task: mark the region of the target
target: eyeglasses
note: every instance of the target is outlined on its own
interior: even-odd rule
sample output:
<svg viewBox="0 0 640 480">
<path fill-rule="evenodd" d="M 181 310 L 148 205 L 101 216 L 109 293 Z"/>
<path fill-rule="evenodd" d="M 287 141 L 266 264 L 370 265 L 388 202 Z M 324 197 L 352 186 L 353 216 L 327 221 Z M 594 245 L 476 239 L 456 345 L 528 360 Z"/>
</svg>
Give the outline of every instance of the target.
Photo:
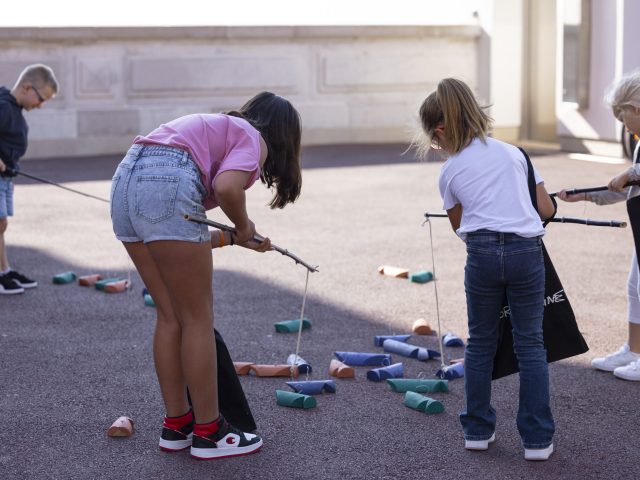
<svg viewBox="0 0 640 480">
<path fill-rule="evenodd" d="M 46 100 L 33 85 L 31 85 L 31 89 L 35 92 L 38 98 L 39 102 L 40 103 L 44 103 Z"/>
<path fill-rule="evenodd" d="M 631 104 L 626 104 L 621 107 L 617 107 L 614 111 L 614 115 L 617 120 L 624 123 L 625 115 L 629 114 L 637 116 L 640 112 L 640 110 L 635 106 Z"/>
</svg>

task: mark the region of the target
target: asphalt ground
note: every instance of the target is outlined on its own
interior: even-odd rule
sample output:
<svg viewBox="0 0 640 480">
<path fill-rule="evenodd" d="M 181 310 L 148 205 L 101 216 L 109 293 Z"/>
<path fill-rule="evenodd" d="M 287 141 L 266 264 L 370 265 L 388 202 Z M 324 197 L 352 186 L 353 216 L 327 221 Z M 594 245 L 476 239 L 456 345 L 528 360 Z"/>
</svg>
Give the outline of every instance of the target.
<svg viewBox="0 0 640 480">
<path fill-rule="evenodd" d="M 402 395 L 365 378 L 367 367 L 356 367 L 356 379 L 337 379 L 337 393 L 317 396 L 318 407 L 307 411 L 276 406 L 275 389 L 287 389 L 282 378 L 240 377 L 265 445 L 257 455 L 201 463 L 184 452 L 168 455 L 156 447 L 164 412 L 153 367 L 151 349 L 155 309 L 145 306 L 140 293 L 143 286 L 124 251 L 112 234 L 107 204 L 19 177 L 15 192 L 16 217 L 12 218 L 6 236 L 11 266 L 39 280 L 40 286 L 21 295 L 0 296 L 0 479 L 173 479 L 177 478 L 274 479 L 467 479 L 633 479 L 638 478 L 639 385 L 590 368 L 590 359 L 617 349 L 626 339 L 626 281 L 632 249 L 631 230 L 564 224 L 549 224 L 545 241 L 590 348 L 588 353 L 550 365 L 552 406 L 556 421 L 555 452 L 548 462 L 526 463 L 515 423 L 519 380 L 516 374 L 493 382 L 493 401 L 498 413 L 497 440 L 487 452 L 466 452 L 457 416 L 463 405 L 463 380 L 450 381 L 450 392 L 430 395 L 444 403 L 445 413 L 429 416 L 403 406 Z M 403 145 L 359 146 L 307 148 L 304 153 L 303 188 L 299 202 L 280 211 L 268 210 L 269 191 L 258 184 L 248 192 L 248 209 L 260 232 L 310 263 L 318 264 L 321 272 L 310 275 L 305 313 L 314 328 L 303 332 L 300 355 L 315 368 L 310 379 L 325 379 L 334 351 L 382 352 L 372 344 L 374 335 L 409 332 L 414 320 L 423 316 L 437 329 L 434 283 L 418 284 L 377 274 L 378 265 L 432 270 L 428 224 L 423 226 L 423 213 L 442 209 L 436 185 L 440 163 L 418 163 L 401 154 Z M 258 254 L 235 246 L 213 251 L 215 322 L 236 361 L 282 364 L 295 349 L 296 334 L 276 334 L 273 323 L 300 316 L 306 270 L 278 253 Z M 433 219 L 432 228 L 441 328 L 466 338 L 466 311 L 463 287 L 464 245 L 452 232 L 446 219 Z M 22 170 L 104 198 L 109 196 L 110 179 L 119 157 L 25 160 Z M 603 185 L 624 166 L 574 160 L 560 153 L 532 156 L 549 189 Z M 133 278 L 132 293 L 108 294 L 75 285 L 53 285 L 52 276 L 63 271 Z M 625 205 L 561 204 L 558 215 L 626 220 Z M 394 357 L 404 363 L 405 378 L 433 377 L 440 363 Z M 105 430 L 120 415 L 133 417 L 136 432 L 129 438 L 108 438 Z M 410 342 L 437 350 L 437 338 L 413 336 Z M 444 358 L 462 357 L 462 348 L 448 348 Z M 222 212 L 210 211 L 210 218 L 225 222 Z"/>
</svg>

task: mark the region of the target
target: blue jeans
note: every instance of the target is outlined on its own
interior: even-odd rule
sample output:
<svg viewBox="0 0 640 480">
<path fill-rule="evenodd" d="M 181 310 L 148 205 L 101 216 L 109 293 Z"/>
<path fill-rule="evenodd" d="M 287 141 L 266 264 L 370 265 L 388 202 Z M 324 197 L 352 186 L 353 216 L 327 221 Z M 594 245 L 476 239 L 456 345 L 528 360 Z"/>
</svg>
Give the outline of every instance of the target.
<svg viewBox="0 0 640 480">
<path fill-rule="evenodd" d="M 555 428 L 549 402 L 548 368 L 543 340 L 542 326 L 544 303 L 544 263 L 540 237 L 524 238 L 515 234 L 480 231 L 468 234 L 466 241 L 467 247 L 467 262 L 465 268 L 465 288 L 467 300 L 469 339 L 465 354 L 465 376 L 466 410 L 459 415 L 466 440 L 486 440 L 494 433 L 497 413 L 491 405 L 491 389 L 493 362 L 497 347 L 499 331 L 499 320 L 505 297 L 509 305 L 513 330 L 514 350 L 519 363 L 520 375 L 519 407 L 517 417 L 517 425 L 524 447 L 536 449 L 545 448 L 551 444 Z"/>
<path fill-rule="evenodd" d="M 184 215 L 206 217 L 203 202 L 206 193 L 199 170 L 188 152 L 177 148 L 153 145 L 133 145 L 119 165 L 112 180 L 110 209 L 114 233 L 119 240 L 125 242 L 148 242 L 162 240 L 176 240 L 201 243 L 210 241 L 210 233 L 207 226 L 185 220 Z"/>
</svg>

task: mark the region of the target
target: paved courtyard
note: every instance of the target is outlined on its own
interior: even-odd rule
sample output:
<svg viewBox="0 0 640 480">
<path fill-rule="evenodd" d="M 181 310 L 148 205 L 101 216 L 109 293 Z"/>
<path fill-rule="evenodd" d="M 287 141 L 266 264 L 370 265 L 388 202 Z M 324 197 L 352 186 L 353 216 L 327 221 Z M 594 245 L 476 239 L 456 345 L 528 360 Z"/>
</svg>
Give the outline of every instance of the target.
<svg viewBox="0 0 640 480">
<path fill-rule="evenodd" d="M 336 380 L 338 392 L 317 397 L 318 407 L 308 411 L 276 406 L 275 389 L 287 389 L 282 378 L 241 377 L 265 446 L 259 453 L 246 457 L 208 462 L 193 461 L 186 452 L 168 455 L 156 448 L 163 411 L 150 353 L 155 312 L 141 298 L 142 285 L 122 246 L 113 238 L 107 204 L 44 184 L 20 179 L 15 192 L 16 214 L 6 235 L 12 266 L 37 278 L 41 286 L 22 295 L 0 297 L 0 479 L 173 479 L 177 478 L 274 479 L 521 479 L 638 479 L 639 383 L 626 382 L 590 368 L 590 359 L 618 348 L 626 339 L 626 282 L 632 246 L 631 230 L 563 224 L 549 224 L 545 241 L 590 348 L 589 353 L 550 365 L 552 404 L 556 422 L 555 452 L 548 463 L 525 463 L 515 423 L 518 388 L 517 375 L 493 382 L 493 399 L 498 412 L 497 441 L 486 453 L 465 451 L 457 415 L 463 404 L 463 380 L 451 380 L 449 393 L 431 394 L 446 406 L 443 415 L 426 415 L 403 406 L 402 395 L 365 378 L 367 367 L 356 367 L 356 379 Z M 325 379 L 333 351 L 383 351 L 373 345 L 373 335 L 409 332 L 414 320 L 422 316 L 437 328 L 434 283 L 416 284 L 379 275 L 376 267 L 385 264 L 416 270 L 432 269 L 428 225 L 422 225 L 424 212 L 442 209 L 436 184 L 440 163 L 417 163 L 402 153 L 402 145 L 309 148 L 305 151 L 301 200 L 281 211 L 268 210 L 269 192 L 258 184 L 248 192 L 248 210 L 259 232 L 321 269 L 310 276 L 305 313 L 314 327 L 303 333 L 300 355 L 314 367 L 311 379 Z M 306 271 L 278 253 L 259 254 L 236 247 L 213 251 L 215 320 L 235 360 L 282 364 L 295 349 L 295 334 L 275 334 L 274 322 L 299 317 Z M 442 329 L 466 337 L 466 312 L 463 287 L 464 244 L 454 236 L 446 219 L 433 219 L 432 228 Z M 119 158 L 24 161 L 22 170 L 107 199 L 111 177 Z M 533 155 L 549 189 L 603 185 L 625 165 L 573 160 L 565 154 Z M 76 285 L 52 285 L 53 274 L 71 270 L 80 275 L 92 273 L 133 279 L 133 292 L 111 295 Z M 626 220 L 625 205 L 560 204 L 559 216 Z M 105 429 L 121 414 L 135 419 L 135 433 L 131 438 L 108 439 Z M 440 363 L 394 358 L 404 362 L 405 377 L 433 376 Z M 412 337 L 411 343 L 437 349 L 436 337 Z M 447 359 L 462 356 L 461 347 L 445 350 Z M 228 223 L 220 212 L 212 211 L 209 218 Z"/>
</svg>

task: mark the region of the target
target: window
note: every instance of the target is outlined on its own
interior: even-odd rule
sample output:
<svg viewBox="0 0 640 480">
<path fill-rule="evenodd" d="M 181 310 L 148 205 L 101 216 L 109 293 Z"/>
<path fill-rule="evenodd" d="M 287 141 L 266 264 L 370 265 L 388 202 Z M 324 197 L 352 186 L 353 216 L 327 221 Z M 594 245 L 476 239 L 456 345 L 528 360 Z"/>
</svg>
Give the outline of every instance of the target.
<svg viewBox="0 0 640 480">
<path fill-rule="evenodd" d="M 562 101 L 574 103 L 580 108 L 587 108 L 589 103 L 589 68 L 590 46 L 590 0 L 564 0 L 562 13 L 563 43 L 563 82 Z"/>
</svg>

